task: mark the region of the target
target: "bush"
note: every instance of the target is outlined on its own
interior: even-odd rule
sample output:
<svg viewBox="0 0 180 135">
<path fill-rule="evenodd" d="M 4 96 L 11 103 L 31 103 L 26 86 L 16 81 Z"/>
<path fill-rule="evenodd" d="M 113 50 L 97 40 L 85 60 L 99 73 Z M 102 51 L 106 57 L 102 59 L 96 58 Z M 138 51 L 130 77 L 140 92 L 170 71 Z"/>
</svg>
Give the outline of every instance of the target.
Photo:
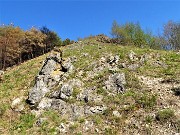
<svg viewBox="0 0 180 135">
<path fill-rule="evenodd" d="M 145 47 L 158 48 L 156 47 L 158 46 L 154 47 L 156 45 L 156 41 L 157 41 L 155 37 L 153 36 L 152 36 L 151 32 L 147 32 L 143 31 L 143 30 L 140 25 L 139 23 L 128 23 L 121 25 L 119 25 L 115 20 L 112 25 L 111 33 L 113 37 L 118 39 L 120 40 L 122 44 L 127 45 L 134 45 L 138 47 L 145 48 Z"/>
<path fill-rule="evenodd" d="M 170 109 L 166 109 L 159 111 L 156 116 L 156 119 L 159 121 L 163 122 L 168 120 L 174 117 L 174 111 Z"/>
</svg>

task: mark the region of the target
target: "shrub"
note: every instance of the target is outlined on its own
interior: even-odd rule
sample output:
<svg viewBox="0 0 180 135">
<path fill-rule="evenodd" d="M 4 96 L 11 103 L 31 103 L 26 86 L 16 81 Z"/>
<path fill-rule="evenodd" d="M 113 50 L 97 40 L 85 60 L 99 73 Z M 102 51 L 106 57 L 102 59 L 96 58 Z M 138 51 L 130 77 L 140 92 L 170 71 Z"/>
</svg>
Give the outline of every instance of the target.
<svg viewBox="0 0 180 135">
<path fill-rule="evenodd" d="M 156 119 L 159 121 L 163 122 L 168 120 L 174 117 L 174 111 L 170 109 L 166 109 L 159 111 L 156 116 Z"/>
</svg>

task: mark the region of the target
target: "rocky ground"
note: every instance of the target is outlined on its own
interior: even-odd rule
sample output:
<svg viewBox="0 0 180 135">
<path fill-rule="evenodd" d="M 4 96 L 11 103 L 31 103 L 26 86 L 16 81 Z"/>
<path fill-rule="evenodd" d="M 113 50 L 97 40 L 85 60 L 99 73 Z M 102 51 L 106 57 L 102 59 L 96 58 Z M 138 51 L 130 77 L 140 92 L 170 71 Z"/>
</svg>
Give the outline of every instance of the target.
<svg viewBox="0 0 180 135">
<path fill-rule="evenodd" d="M 159 51 L 147 49 L 140 49 L 133 47 L 127 47 L 114 44 L 106 37 L 100 35 L 94 38 L 83 40 L 63 48 L 63 57 L 57 49 L 43 57 L 30 62 L 26 63 L 31 69 L 22 70 L 25 65 L 21 65 L 18 69 L 11 69 L 5 73 L 4 78 L 7 80 L 1 83 L 1 87 L 2 107 L 0 108 L 2 120 L 8 120 L 8 123 L 0 121 L 0 133 L 5 134 L 85 134 L 121 134 L 125 135 L 136 134 L 144 135 L 148 134 L 163 135 L 178 135 L 180 128 L 180 104 L 178 103 L 180 90 L 180 63 L 180 55 L 175 52 Z M 22 79 L 11 80 L 16 74 L 20 77 L 25 72 L 27 76 Z M 15 89 L 9 83 L 16 82 Z M 6 107 L 3 103 L 10 104 Z M 32 66 L 36 64 L 39 68 Z M 36 72 L 31 73 L 34 68 Z M 16 89 L 16 92 L 9 91 Z M 6 94 L 8 98 L 4 98 Z M 7 89 L 5 94 L 5 89 Z"/>
</svg>

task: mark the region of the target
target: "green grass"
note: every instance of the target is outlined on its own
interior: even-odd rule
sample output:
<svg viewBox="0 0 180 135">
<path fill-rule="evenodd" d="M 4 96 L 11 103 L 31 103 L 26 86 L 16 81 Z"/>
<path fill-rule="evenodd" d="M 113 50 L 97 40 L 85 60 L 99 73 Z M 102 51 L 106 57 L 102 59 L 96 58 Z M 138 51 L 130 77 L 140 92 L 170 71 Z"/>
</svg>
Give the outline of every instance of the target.
<svg viewBox="0 0 180 135">
<path fill-rule="evenodd" d="M 174 113 L 174 111 L 168 108 L 169 109 L 165 109 L 158 111 L 158 112 L 156 116 L 156 119 L 161 122 L 163 122 L 167 121 L 171 119 L 175 116 Z"/>
<path fill-rule="evenodd" d="M 101 115 L 96 115 L 79 119 L 78 122 L 71 126 L 70 129 L 77 134 L 82 134 L 75 130 L 79 130 L 79 125 L 84 124 L 85 119 L 92 120 L 97 128 L 101 129 L 104 125 L 107 119 L 110 127 L 105 129 L 103 133 L 108 135 L 113 134 L 117 134 L 121 127 L 125 126 L 124 121 L 129 117 L 136 113 L 137 110 L 141 110 L 149 113 L 153 110 L 157 109 L 157 102 L 158 96 L 146 90 L 141 83 L 138 78 L 139 75 L 154 77 L 159 77 L 166 79 L 180 80 L 180 55 L 172 51 L 166 51 L 137 48 L 133 46 L 124 46 L 102 43 L 100 43 L 92 39 L 88 39 L 82 42 L 83 45 L 77 44 L 65 47 L 63 53 L 64 59 L 75 56 L 78 60 L 73 64 L 76 70 L 66 78 L 69 79 L 75 78 L 83 81 L 84 87 L 88 88 L 94 86 L 98 89 L 93 92 L 104 96 L 102 103 L 106 105 L 109 108 Z M 18 97 L 23 96 L 27 97 L 29 89 L 34 85 L 34 79 L 42 65 L 42 62 L 47 55 L 44 55 L 39 57 L 21 64 L 21 65 L 11 68 L 5 72 L 4 81 L 0 83 L 0 134 L 54 134 L 57 128 L 61 122 L 66 122 L 68 118 L 57 113 L 56 111 L 48 110 L 43 113 L 41 117 L 45 117 L 47 118 L 40 127 L 33 126 L 37 119 L 30 112 L 27 104 L 23 114 L 13 112 L 10 107 L 12 100 Z M 127 65 L 138 63 L 138 61 L 133 62 L 129 60 L 128 54 L 129 54 L 131 50 L 135 52 L 138 59 L 145 54 L 151 57 L 145 61 L 137 70 L 133 71 L 124 68 L 120 68 L 116 71 L 109 70 L 108 67 L 105 68 L 92 78 L 88 80 L 84 80 L 87 76 L 87 71 L 92 71 L 94 68 L 93 62 L 99 62 L 100 57 L 105 57 L 111 54 L 114 56 L 119 55 L 120 59 L 120 63 L 124 63 Z M 109 96 L 107 91 L 103 89 L 104 83 L 107 80 L 109 75 L 115 73 L 125 73 L 126 81 L 127 82 L 125 86 L 126 91 L 122 94 L 110 95 Z M 169 109 L 158 111 L 157 115 L 158 121 L 167 121 L 174 117 L 174 112 Z M 76 103 L 76 97 L 81 92 L 79 88 L 75 88 L 71 99 L 66 102 L 70 103 Z M 152 63 L 158 60 L 167 65 L 167 67 L 155 66 Z M 153 123 L 152 117 L 148 116 L 143 118 L 144 123 Z M 123 116 L 120 119 L 111 114 L 116 110 Z M 89 102 L 88 104 L 82 103 L 82 105 L 88 105 L 92 106 L 97 105 L 93 102 Z M 84 71 L 83 75 L 79 77 L 77 75 L 80 70 Z M 83 53 L 87 53 L 88 55 L 84 57 Z M 112 128 L 114 124 L 116 127 Z"/>
</svg>

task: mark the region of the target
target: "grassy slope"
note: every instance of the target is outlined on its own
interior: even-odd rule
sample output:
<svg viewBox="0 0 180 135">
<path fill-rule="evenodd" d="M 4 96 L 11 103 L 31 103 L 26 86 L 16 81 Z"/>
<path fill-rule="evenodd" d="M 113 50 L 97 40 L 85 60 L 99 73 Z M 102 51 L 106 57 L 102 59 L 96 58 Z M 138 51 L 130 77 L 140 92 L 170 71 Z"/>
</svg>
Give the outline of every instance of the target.
<svg viewBox="0 0 180 135">
<path fill-rule="evenodd" d="M 115 121 L 114 125 L 118 126 L 125 122 L 118 119 L 108 115 L 114 109 L 111 109 L 117 104 L 122 104 L 126 101 L 126 97 L 130 97 L 134 100 L 142 102 L 146 102 L 146 98 L 144 101 L 141 96 L 139 98 L 133 91 L 141 88 L 138 83 L 139 83 L 135 76 L 140 75 L 156 77 L 160 77 L 166 79 L 173 79 L 180 80 L 180 56 L 174 52 L 168 51 L 170 52 L 155 50 L 145 49 L 141 49 L 130 46 L 120 46 L 109 44 L 101 43 L 91 40 L 87 39 L 81 43 L 77 43 L 73 45 L 63 48 L 64 52 L 64 57 L 75 56 L 77 57 L 77 61 L 74 66 L 79 70 L 90 71 L 92 67 L 89 64 L 107 54 L 111 53 L 114 55 L 116 54 L 120 56 L 120 62 L 129 61 L 128 55 L 131 49 L 140 57 L 143 54 L 148 54 L 152 56 L 151 60 L 155 60 L 159 59 L 168 65 L 168 68 L 154 67 L 151 63 L 147 63 L 139 69 L 137 71 L 133 72 L 123 69 L 118 72 L 125 71 L 128 81 L 127 87 L 130 91 L 122 96 L 118 96 L 112 99 L 112 97 L 105 98 L 104 101 L 109 107 L 113 107 L 108 111 L 106 116 L 94 116 L 93 118 L 99 125 L 103 126 L 103 119 L 108 119 L 111 121 Z M 58 125 L 58 121 L 63 121 L 63 119 L 54 112 L 48 111 L 44 115 L 49 117 L 49 123 L 42 126 L 38 128 L 33 126 L 34 121 L 35 122 L 36 118 L 29 113 L 28 105 L 23 113 L 16 113 L 12 111 L 10 106 L 13 100 L 18 97 L 23 96 L 27 97 L 28 91 L 33 85 L 34 78 L 37 74 L 41 66 L 43 61 L 47 55 L 44 55 L 39 57 L 21 64 L 21 65 L 13 67 L 9 69 L 5 72 L 4 81 L 0 83 L 0 134 L 5 134 L 22 133 L 26 134 L 30 133 L 33 134 L 49 132 L 49 135 L 55 131 L 55 126 Z M 99 76 L 95 78 L 92 82 L 85 82 L 88 87 L 98 82 L 98 78 L 109 73 L 105 71 Z M 137 106 L 129 106 L 133 108 L 128 108 L 128 111 L 131 111 L 130 116 L 137 108 Z M 117 129 L 107 129 L 107 133 L 115 133 L 116 130 L 121 130 L 121 128 Z M 86 57 L 81 57 L 83 53 L 87 53 L 90 55 Z M 99 93 L 103 95 L 104 94 L 103 90 L 99 89 Z M 147 107 L 151 107 L 151 103 L 147 103 Z M 152 99 L 153 95 L 147 99 L 148 101 Z M 118 110 L 123 112 L 125 108 L 122 108 Z M 74 77 L 77 75 L 75 74 L 70 77 Z M 49 129 L 45 128 L 49 126 Z M 71 128 L 77 128 L 76 126 Z M 141 105 L 143 103 L 138 103 Z"/>
</svg>

